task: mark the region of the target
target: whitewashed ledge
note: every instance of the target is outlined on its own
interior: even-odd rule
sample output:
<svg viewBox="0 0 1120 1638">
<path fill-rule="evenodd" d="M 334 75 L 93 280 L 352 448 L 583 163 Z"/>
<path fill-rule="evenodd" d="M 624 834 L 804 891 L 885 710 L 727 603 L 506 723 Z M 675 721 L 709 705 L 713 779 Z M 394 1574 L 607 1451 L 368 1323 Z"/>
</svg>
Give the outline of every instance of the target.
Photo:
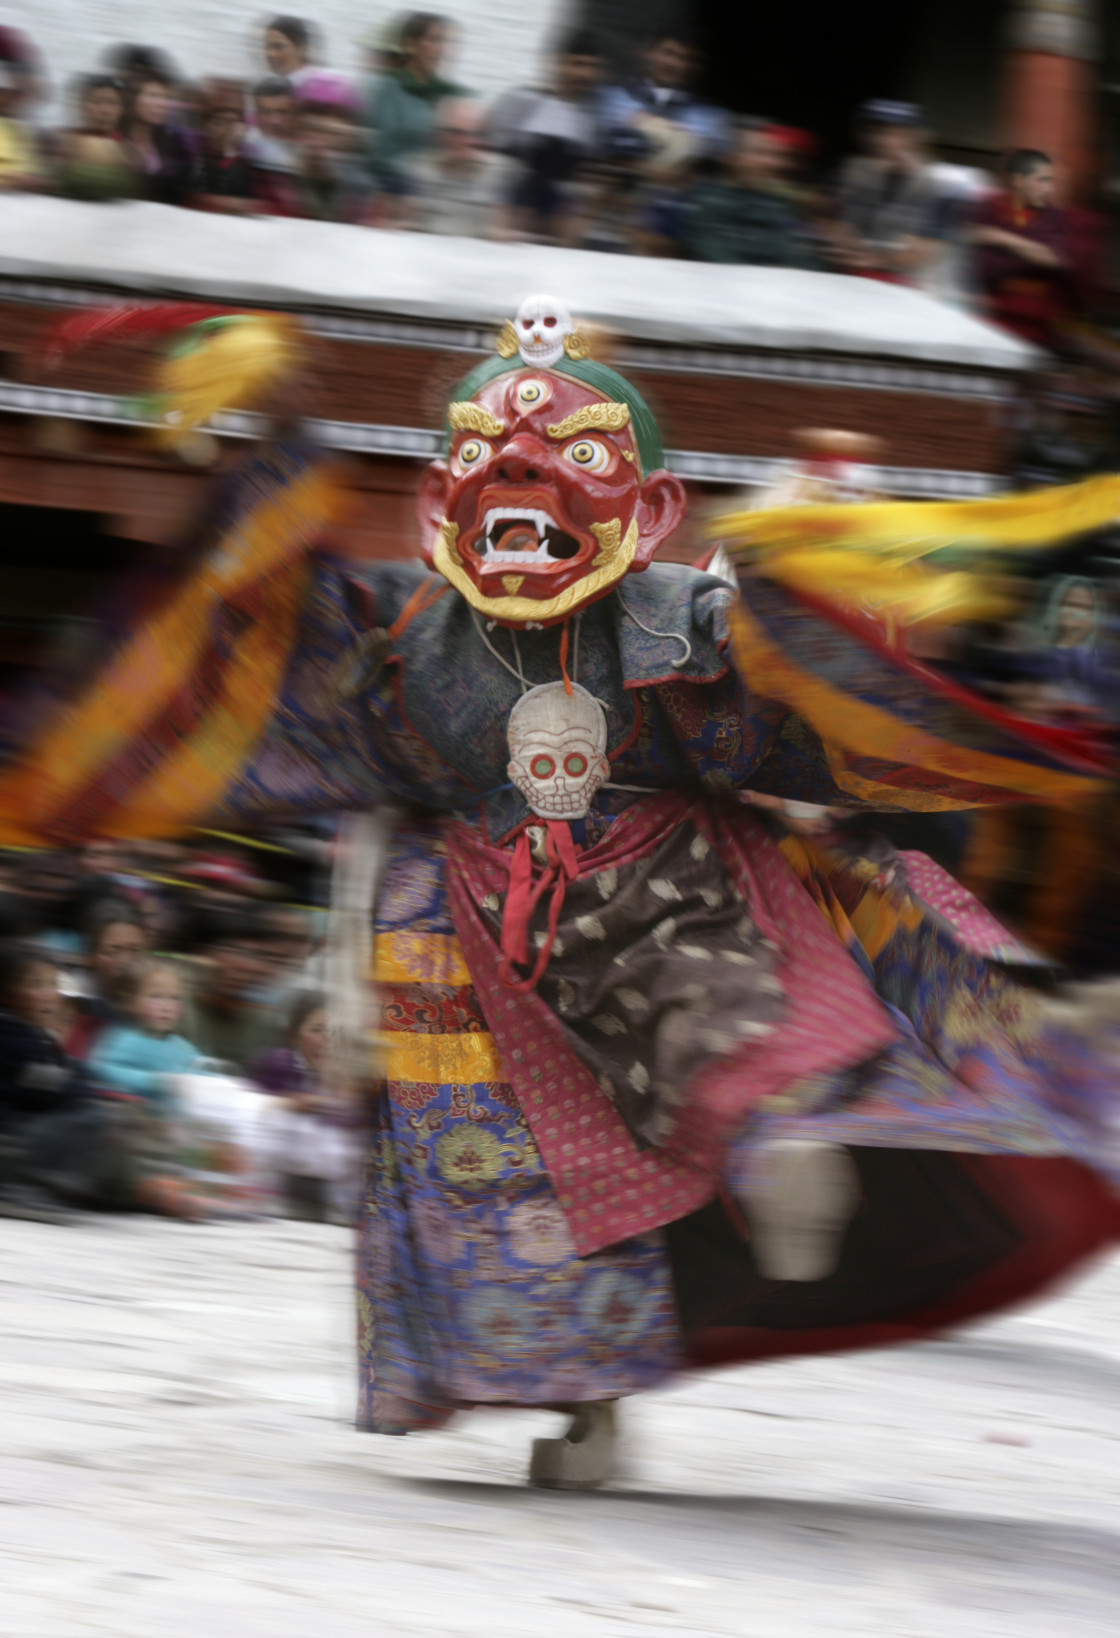
<svg viewBox="0 0 1120 1638">
<path fill-rule="evenodd" d="M 623 338 L 695 346 L 874 356 L 990 370 L 1022 371 L 1035 361 L 1034 351 L 975 318 L 910 289 L 830 274 L 642 259 L 536 246 L 516 246 L 273 218 L 236 219 L 139 202 L 97 205 L 30 195 L 0 196 L 0 278 L 91 286 L 132 295 L 193 297 L 406 320 L 477 325 L 493 325 L 513 313 L 526 293 L 544 290 L 565 300 L 577 315 L 603 324 Z"/>
</svg>

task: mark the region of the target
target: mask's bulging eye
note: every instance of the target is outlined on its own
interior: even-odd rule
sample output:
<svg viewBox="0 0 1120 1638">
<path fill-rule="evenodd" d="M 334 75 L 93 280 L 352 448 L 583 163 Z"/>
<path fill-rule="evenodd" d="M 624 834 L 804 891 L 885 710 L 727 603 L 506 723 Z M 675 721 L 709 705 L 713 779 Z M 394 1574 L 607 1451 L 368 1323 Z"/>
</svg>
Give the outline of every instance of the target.
<svg viewBox="0 0 1120 1638">
<path fill-rule="evenodd" d="M 585 756 L 580 753 L 570 753 L 564 760 L 564 770 L 570 777 L 580 777 L 586 772 L 588 763 Z"/>
<path fill-rule="evenodd" d="M 551 388 L 547 382 L 531 377 L 518 382 L 515 388 L 514 397 L 517 407 L 523 410 L 535 409 L 546 403 L 551 397 Z"/>
<path fill-rule="evenodd" d="M 582 438 L 568 445 L 564 451 L 565 458 L 583 470 L 595 473 L 604 472 L 612 465 L 614 452 L 610 447 L 596 439 Z"/>
<path fill-rule="evenodd" d="M 487 458 L 493 453 L 493 447 L 487 440 L 475 437 L 466 438 L 455 451 L 454 459 L 460 469 L 467 469 Z"/>
<path fill-rule="evenodd" d="M 533 757 L 530 763 L 530 772 L 535 779 L 544 780 L 551 778 L 555 772 L 555 763 L 552 757 L 542 754 Z"/>
</svg>

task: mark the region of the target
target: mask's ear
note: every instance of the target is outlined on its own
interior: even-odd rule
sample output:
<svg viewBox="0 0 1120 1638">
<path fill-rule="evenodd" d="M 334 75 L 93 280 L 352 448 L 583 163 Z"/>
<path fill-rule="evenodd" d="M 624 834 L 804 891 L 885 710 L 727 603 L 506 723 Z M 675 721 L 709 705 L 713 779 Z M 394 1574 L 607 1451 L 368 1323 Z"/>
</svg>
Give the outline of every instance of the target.
<svg viewBox="0 0 1120 1638">
<path fill-rule="evenodd" d="M 429 464 L 421 480 L 417 500 L 417 514 L 420 526 L 422 550 L 426 558 L 431 558 L 440 526 L 445 518 L 451 483 L 451 475 L 445 462 L 438 460 Z"/>
<path fill-rule="evenodd" d="M 638 569 L 647 567 L 657 550 L 678 528 L 685 514 L 687 499 L 683 483 L 677 476 L 661 468 L 649 474 L 642 484 L 635 513 L 639 530 L 639 541 L 633 568 Z"/>
</svg>

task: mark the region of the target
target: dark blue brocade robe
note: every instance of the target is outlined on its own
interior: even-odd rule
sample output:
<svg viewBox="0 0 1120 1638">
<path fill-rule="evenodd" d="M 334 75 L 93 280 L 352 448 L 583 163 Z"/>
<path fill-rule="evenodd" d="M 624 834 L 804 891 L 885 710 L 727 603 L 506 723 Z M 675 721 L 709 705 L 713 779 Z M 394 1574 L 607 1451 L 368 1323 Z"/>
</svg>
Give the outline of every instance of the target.
<svg viewBox="0 0 1120 1638">
<path fill-rule="evenodd" d="M 436 1424 L 463 1403 L 545 1404 L 627 1395 L 692 1360 L 738 1359 L 910 1337 L 1024 1294 L 1105 1240 L 1116 1225 L 1110 1194 L 1091 1165 L 1115 1174 L 1110 1084 L 1095 1062 L 1045 1021 L 1034 997 L 910 888 L 900 865 L 892 879 L 788 837 L 766 838 L 793 886 L 874 1001 L 882 1032 L 857 1062 L 845 1058 L 745 1110 L 699 1207 L 587 1252 L 544 1138 L 559 1144 L 576 1110 L 531 1111 L 494 1011 L 509 1007 L 467 954 L 449 896 L 447 823 L 462 822 L 483 846 L 502 847 L 531 816 L 507 775 L 506 721 L 522 687 L 559 679 L 559 633 L 490 629 L 449 589 L 388 645 L 379 640 L 426 575 L 419 563 L 358 569 L 321 562 L 315 572 L 278 709 L 265 737 L 222 803 L 223 823 L 251 822 L 263 812 L 347 809 L 386 801 L 409 811 L 393 843 L 375 918 L 375 964 L 388 1049 L 364 1195 L 359 1272 L 362 1426 L 392 1432 Z M 585 611 L 571 637 L 570 671 L 606 708 L 612 777 L 572 836 L 581 851 L 606 846 L 614 821 L 660 792 L 679 793 L 752 835 L 767 823 L 733 797 L 744 788 L 814 803 L 858 805 L 817 732 L 781 701 L 752 693 L 728 661 L 728 615 L 736 594 L 724 582 L 679 566 L 654 566 Z M 667 1121 L 626 1067 L 630 1045 L 687 1078 L 681 1055 L 664 1057 L 669 1035 L 709 1068 L 721 1053 L 676 1026 L 694 1001 L 674 979 L 654 1020 L 642 1025 L 617 1004 L 604 964 L 648 951 L 657 927 L 636 900 L 659 877 L 640 863 L 621 872 L 628 899 L 603 944 L 580 934 L 576 903 L 541 995 L 515 1003 L 526 1036 L 537 1033 L 542 1003 L 555 1012 L 573 1062 L 593 1076 L 625 1128 L 616 1177 L 671 1138 L 675 1091 L 663 1078 Z M 758 1275 L 731 1192 L 747 1183 L 762 1140 L 795 1134 L 850 1144 L 866 1197 L 835 1276 L 813 1285 L 778 1288 Z M 791 997 L 760 1013 L 760 974 L 788 987 L 792 955 L 777 924 L 740 991 L 721 990 L 721 1008 L 781 1037 Z M 901 680 L 893 705 L 943 732 L 951 710 Z M 847 688 L 882 689 L 880 658 L 847 658 L 831 672 Z M 721 953 L 699 910 L 687 950 Z M 562 1009 L 582 982 L 595 993 L 574 1022 Z M 656 993 L 658 966 L 646 962 L 633 998 Z M 595 1037 L 596 1017 L 615 1019 L 624 1032 Z M 727 877 L 695 891 L 726 896 Z"/>
<path fill-rule="evenodd" d="M 385 640 L 427 571 L 418 563 L 360 568 L 302 555 L 326 508 L 314 452 L 293 446 L 255 457 L 217 526 L 224 540 L 170 622 L 155 619 L 73 715 L 70 743 L 82 754 L 86 721 L 102 736 L 65 801 L 49 735 L 0 790 L 0 822 L 55 843 L 86 833 L 137 834 L 152 813 L 225 825 L 388 804 L 401 811 L 375 912 L 374 964 L 386 1050 L 370 1140 L 358 1262 L 362 1426 L 390 1433 L 435 1424 L 463 1403 L 549 1404 L 630 1394 L 689 1362 L 752 1358 L 912 1337 L 1026 1294 L 1109 1239 L 1117 1221 L 1106 1179 L 1117 1174 L 1112 1082 L 1092 1058 L 1057 1032 L 986 946 L 911 884 L 902 865 L 876 869 L 786 834 L 740 800 L 744 790 L 815 803 L 920 808 L 1038 790 L 1063 777 L 1049 746 L 1014 734 L 757 580 L 742 604 L 723 581 L 672 565 L 633 575 L 571 622 L 569 670 L 605 709 L 612 777 L 570 834 L 578 871 L 552 903 L 559 921 L 549 964 L 535 990 L 509 990 L 496 977 L 509 859 L 530 812 L 508 778 L 507 720 L 523 686 L 559 680 L 559 633 L 488 630 L 450 588 Z M 776 1286 L 755 1268 L 738 1196 L 766 1138 L 813 1135 L 852 1147 L 864 1196 L 834 1275 L 810 1285 Z M 528 931 L 534 952 L 547 940 L 544 901 Z M 185 654 L 149 641 L 153 632 L 178 632 Z M 158 705 L 135 714 L 140 676 Z"/>
</svg>

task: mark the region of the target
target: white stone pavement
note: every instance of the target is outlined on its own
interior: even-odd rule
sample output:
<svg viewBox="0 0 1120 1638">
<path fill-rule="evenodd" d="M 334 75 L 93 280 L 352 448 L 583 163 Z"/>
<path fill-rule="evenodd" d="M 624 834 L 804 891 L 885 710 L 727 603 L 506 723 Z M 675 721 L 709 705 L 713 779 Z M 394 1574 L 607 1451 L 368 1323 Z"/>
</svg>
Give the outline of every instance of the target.
<svg viewBox="0 0 1120 1638">
<path fill-rule="evenodd" d="M 922 1348 L 762 1367 L 694 1378 L 625 1408 L 630 1450 L 626 1480 L 595 1496 L 529 1492 L 520 1486 L 529 1438 L 558 1424 L 546 1413 L 477 1413 L 441 1434 L 386 1441 L 350 1431 L 348 1240 L 343 1230 L 279 1223 L 198 1227 L 133 1217 L 64 1228 L 0 1222 L 0 1638 L 363 1638 L 434 1633 L 449 1638 L 645 1638 L 667 1633 L 753 1638 L 1116 1638 L 1120 1621 L 1120 1261 L 1043 1308 Z"/>
</svg>

